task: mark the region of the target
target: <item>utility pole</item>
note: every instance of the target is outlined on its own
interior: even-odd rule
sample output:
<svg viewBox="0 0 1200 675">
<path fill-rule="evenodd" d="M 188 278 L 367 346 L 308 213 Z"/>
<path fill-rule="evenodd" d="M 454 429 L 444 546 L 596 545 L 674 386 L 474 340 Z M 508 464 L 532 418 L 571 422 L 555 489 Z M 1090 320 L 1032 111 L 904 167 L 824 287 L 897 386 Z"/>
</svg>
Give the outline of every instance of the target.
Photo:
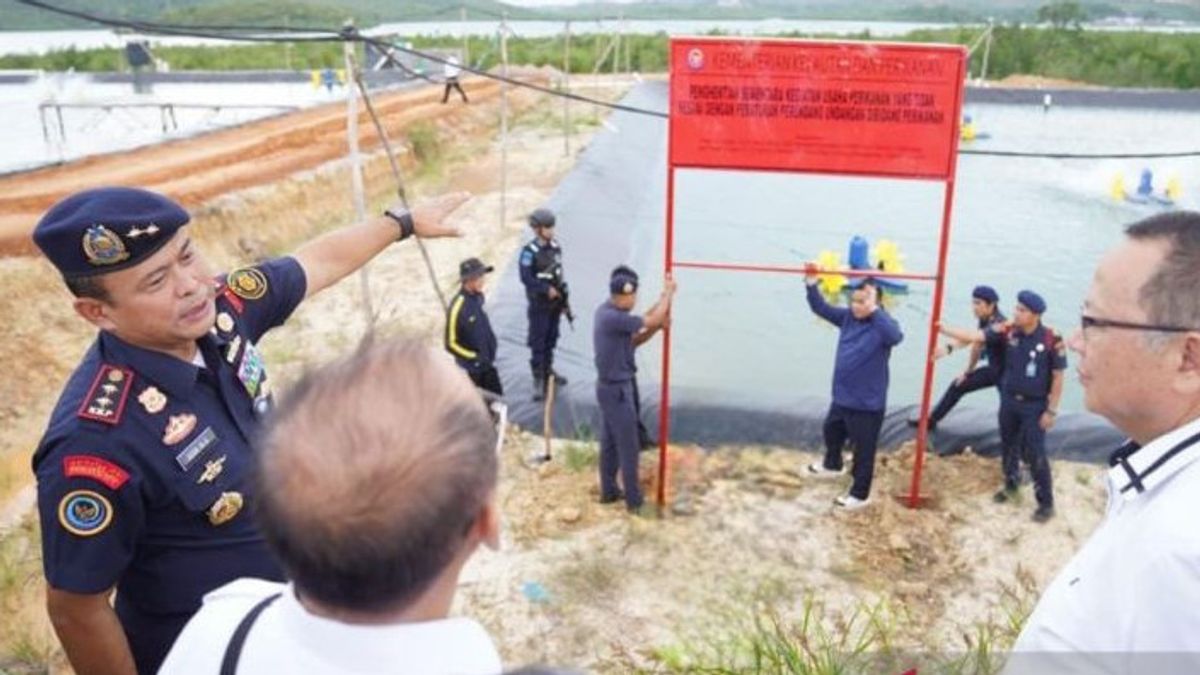
<svg viewBox="0 0 1200 675">
<path fill-rule="evenodd" d="M 509 75 L 507 44 L 508 31 L 507 20 L 507 12 L 503 12 L 500 29 L 501 74 L 506 79 L 501 81 L 501 183 L 500 206 L 500 225 L 502 229 L 506 225 L 507 175 L 507 163 L 508 153 L 507 149 L 508 115 L 508 86 L 507 79 Z"/>
<path fill-rule="evenodd" d="M 564 93 L 570 93 L 570 43 L 571 33 L 570 20 L 565 21 L 564 36 L 563 68 L 562 83 Z M 570 121 L 570 98 L 563 96 L 563 132 L 564 156 L 570 156 L 570 136 L 571 132 Z"/>
<path fill-rule="evenodd" d="M 462 50 L 462 63 L 469 67 L 471 65 L 469 49 L 469 32 L 466 25 L 467 15 L 467 7 L 464 5 L 460 7 L 460 24 L 462 31 L 462 39 L 463 43 Z"/>
<path fill-rule="evenodd" d="M 354 41 L 344 41 L 344 65 L 346 74 L 347 112 L 347 132 L 355 218 L 355 222 L 363 222 L 366 213 L 365 192 L 362 170 L 362 159 L 360 155 L 357 101 L 357 89 L 353 86 L 355 67 Z M 371 331 L 373 322 L 373 313 L 370 289 L 368 266 L 364 265 L 360 270 L 360 286 L 366 331 Z M 353 20 L 347 20 L 345 28 L 353 28 Z"/>
<path fill-rule="evenodd" d="M 993 37 L 994 25 L 993 17 L 989 17 L 984 56 L 983 58 L 980 77 L 981 82 L 985 82 L 987 77 L 988 64 Z"/>
</svg>

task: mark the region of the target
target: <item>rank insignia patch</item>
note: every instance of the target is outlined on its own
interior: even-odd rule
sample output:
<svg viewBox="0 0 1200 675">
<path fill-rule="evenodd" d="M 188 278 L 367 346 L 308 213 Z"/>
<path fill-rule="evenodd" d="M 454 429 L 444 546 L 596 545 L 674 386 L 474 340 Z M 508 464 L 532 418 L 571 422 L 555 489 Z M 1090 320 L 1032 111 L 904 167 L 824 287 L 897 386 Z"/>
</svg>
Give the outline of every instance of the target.
<svg viewBox="0 0 1200 675">
<path fill-rule="evenodd" d="M 243 267 L 230 273 L 227 278 L 227 286 L 236 296 L 248 300 L 256 300 L 262 298 L 267 290 L 267 280 L 261 271 L 253 267 Z"/>
<path fill-rule="evenodd" d="M 69 493 L 61 499 L 58 509 L 58 518 L 61 526 L 69 532 L 81 537 L 89 537 L 103 532 L 111 523 L 113 516 L 111 504 L 104 496 L 89 490 L 77 490 Z"/>
<path fill-rule="evenodd" d="M 103 365 L 100 370 L 92 386 L 85 397 L 77 415 L 82 418 L 114 425 L 119 422 L 133 381 L 132 372 L 110 365 Z"/>
</svg>

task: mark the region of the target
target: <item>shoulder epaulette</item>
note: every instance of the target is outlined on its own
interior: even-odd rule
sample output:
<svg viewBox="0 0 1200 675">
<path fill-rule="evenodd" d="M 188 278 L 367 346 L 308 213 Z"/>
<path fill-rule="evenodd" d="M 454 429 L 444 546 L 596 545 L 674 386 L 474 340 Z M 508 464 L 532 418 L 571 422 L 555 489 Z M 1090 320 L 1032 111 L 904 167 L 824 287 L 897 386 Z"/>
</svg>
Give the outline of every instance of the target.
<svg viewBox="0 0 1200 675">
<path fill-rule="evenodd" d="M 78 417 L 112 425 L 118 424 L 123 413 L 127 398 L 132 387 L 134 374 L 131 370 L 103 363 L 78 412 Z"/>
</svg>

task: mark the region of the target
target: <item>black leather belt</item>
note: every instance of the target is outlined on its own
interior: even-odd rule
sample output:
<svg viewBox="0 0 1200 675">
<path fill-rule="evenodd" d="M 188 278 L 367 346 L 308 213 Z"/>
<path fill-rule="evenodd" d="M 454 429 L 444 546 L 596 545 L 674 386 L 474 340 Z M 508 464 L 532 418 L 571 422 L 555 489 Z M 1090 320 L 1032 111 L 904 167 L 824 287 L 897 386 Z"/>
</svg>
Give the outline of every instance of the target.
<svg viewBox="0 0 1200 675">
<path fill-rule="evenodd" d="M 1037 397 L 1019 394 L 1013 394 L 1012 396 L 1016 401 L 1025 402 L 1045 401 L 1047 397 Z"/>
</svg>

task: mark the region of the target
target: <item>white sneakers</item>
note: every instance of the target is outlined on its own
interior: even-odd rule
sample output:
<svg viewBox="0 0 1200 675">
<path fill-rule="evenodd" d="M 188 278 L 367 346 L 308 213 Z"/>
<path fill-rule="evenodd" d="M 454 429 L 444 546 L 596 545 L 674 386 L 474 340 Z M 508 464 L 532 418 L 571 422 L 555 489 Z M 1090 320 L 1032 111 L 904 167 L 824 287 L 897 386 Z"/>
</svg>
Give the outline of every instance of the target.
<svg viewBox="0 0 1200 675">
<path fill-rule="evenodd" d="M 846 471 L 845 467 L 839 470 L 834 470 L 826 468 L 821 462 L 816 462 L 808 465 L 807 471 L 810 476 L 818 478 L 834 478 L 845 475 Z"/>
<path fill-rule="evenodd" d="M 841 470 L 834 470 L 826 468 L 822 462 L 815 462 L 807 465 L 807 475 L 813 478 L 824 479 L 828 479 L 837 478 L 846 475 L 847 471 L 844 465 Z M 834 500 L 835 505 L 841 509 L 848 510 L 855 510 L 863 508 L 869 504 L 869 499 L 860 499 L 849 494 L 837 496 Z"/>
<path fill-rule="evenodd" d="M 846 494 L 835 498 L 834 502 L 836 506 L 846 510 L 855 510 L 860 509 L 866 506 L 870 503 L 870 499 L 859 499 L 850 494 Z"/>
</svg>

